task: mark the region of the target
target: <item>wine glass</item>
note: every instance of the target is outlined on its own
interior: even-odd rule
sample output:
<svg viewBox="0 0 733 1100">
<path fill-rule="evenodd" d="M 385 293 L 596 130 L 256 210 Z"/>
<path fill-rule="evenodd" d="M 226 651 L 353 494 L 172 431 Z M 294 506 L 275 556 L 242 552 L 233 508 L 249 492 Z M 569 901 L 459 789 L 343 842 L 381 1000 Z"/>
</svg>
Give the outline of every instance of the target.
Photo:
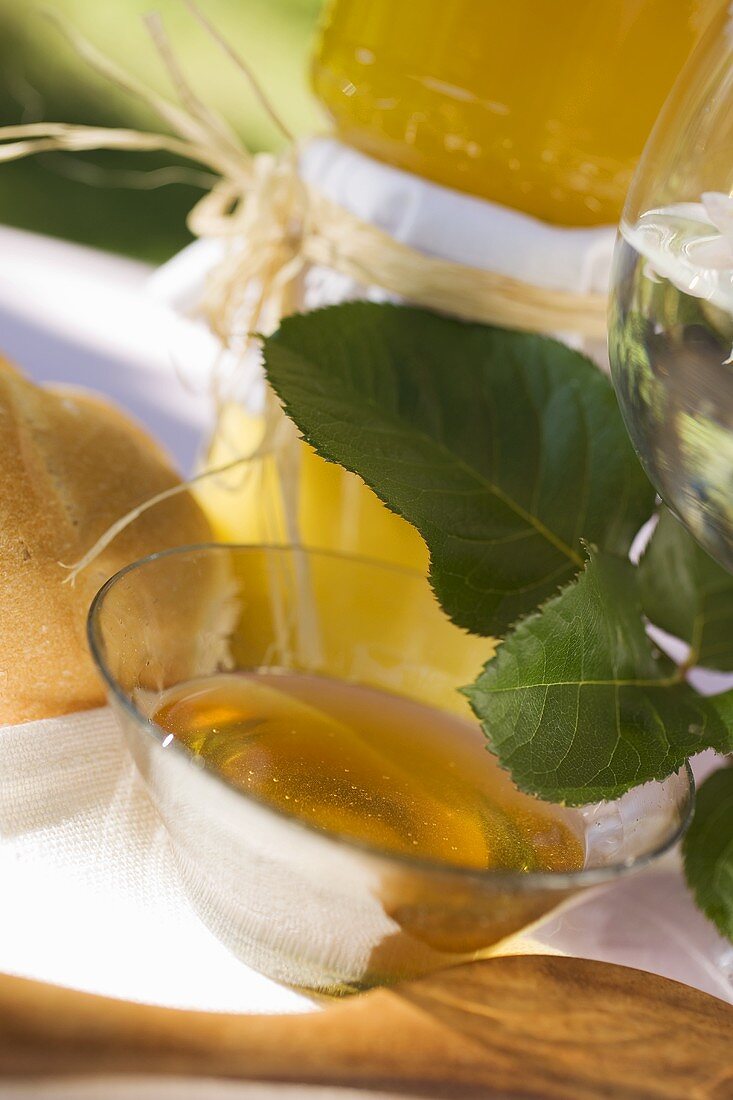
<svg viewBox="0 0 733 1100">
<path fill-rule="evenodd" d="M 609 328 L 609 346 L 613 378 L 624 419 L 639 457 L 662 498 L 702 545 L 724 566 L 733 571 L 733 7 L 724 3 L 677 82 L 652 133 L 626 201 L 615 258 Z"/>
</svg>

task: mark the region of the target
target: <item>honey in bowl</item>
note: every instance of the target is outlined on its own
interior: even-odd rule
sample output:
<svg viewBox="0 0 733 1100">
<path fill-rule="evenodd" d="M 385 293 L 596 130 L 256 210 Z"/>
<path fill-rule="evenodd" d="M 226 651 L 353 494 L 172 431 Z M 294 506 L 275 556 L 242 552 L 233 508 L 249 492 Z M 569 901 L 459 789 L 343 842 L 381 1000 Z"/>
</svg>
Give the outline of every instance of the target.
<svg viewBox="0 0 733 1100">
<path fill-rule="evenodd" d="M 167 691 L 153 716 L 156 722 L 237 787 L 315 827 L 391 853 L 483 871 L 577 871 L 584 866 L 584 846 L 558 808 L 545 805 L 517 791 L 487 751 L 480 729 L 470 721 L 386 692 L 327 677 L 278 670 L 248 673 L 223 673 L 190 681 Z"/>
</svg>

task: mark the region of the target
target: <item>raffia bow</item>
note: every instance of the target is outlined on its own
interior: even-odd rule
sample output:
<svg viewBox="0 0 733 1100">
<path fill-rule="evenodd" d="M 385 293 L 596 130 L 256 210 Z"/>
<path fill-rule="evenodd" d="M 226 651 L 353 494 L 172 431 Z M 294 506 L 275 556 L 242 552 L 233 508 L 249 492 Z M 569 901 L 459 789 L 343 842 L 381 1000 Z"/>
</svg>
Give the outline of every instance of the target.
<svg viewBox="0 0 733 1100">
<path fill-rule="evenodd" d="M 212 327 L 225 342 L 258 321 L 255 315 L 260 309 L 271 324 L 282 316 L 281 297 L 287 285 L 308 266 L 325 266 L 365 286 L 375 286 L 414 303 L 466 319 L 528 331 L 572 331 L 589 338 L 604 338 L 606 329 L 606 296 L 598 293 L 579 293 L 541 288 L 510 277 L 429 256 L 393 239 L 389 234 L 365 222 L 302 182 L 297 171 L 297 160 L 292 151 L 277 159 L 268 154 L 255 155 L 246 190 L 238 189 L 230 180 L 222 181 L 192 210 L 188 224 L 195 236 L 228 238 L 233 245 L 210 278 L 202 305 Z M 244 323 L 241 312 L 248 286 L 258 285 L 262 291 Z"/>
</svg>

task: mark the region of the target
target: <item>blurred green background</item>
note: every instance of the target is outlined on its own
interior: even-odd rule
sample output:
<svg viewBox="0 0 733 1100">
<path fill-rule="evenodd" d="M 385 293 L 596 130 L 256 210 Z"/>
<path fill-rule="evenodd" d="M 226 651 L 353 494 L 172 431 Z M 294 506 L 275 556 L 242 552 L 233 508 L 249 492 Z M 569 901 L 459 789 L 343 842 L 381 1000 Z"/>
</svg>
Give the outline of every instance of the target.
<svg viewBox="0 0 733 1100">
<path fill-rule="evenodd" d="M 283 141 L 256 103 L 243 76 L 224 57 L 181 0 L 49 0 L 41 7 L 24 0 L 0 0 L 0 124 L 53 121 L 159 129 L 156 118 L 142 103 L 106 82 L 81 61 L 56 27 L 43 16 L 44 9 L 57 12 L 127 70 L 161 92 L 171 93 L 166 77 L 143 22 L 143 15 L 153 9 L 161 15 L 188 79 L 203 99 L 226 115 L 253 151 L 277 148 Z M 107 152 L 82 154 L 52 153 L 0 166 L 0 222 L 65 238 L 160 263 L 191 240 L 184 225 L 187 212 L 202 193 L 195 166 L 175 161 L 168 154 Z M 325 126 L 308 88 L 308 56 L 324 0 L 199 0 L 200 7 L 247 61 L 292 131 L 301 135 Z"/>
</svg>

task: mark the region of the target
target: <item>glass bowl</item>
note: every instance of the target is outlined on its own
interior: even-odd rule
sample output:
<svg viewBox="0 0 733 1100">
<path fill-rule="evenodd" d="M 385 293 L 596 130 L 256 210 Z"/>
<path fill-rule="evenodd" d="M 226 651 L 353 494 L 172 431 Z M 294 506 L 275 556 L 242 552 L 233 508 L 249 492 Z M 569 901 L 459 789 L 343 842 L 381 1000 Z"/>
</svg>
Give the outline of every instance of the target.
<svg viewBox="0 0 733 1100">
<path fill-rule="evenodd" d="M 474 680 L 494 643 L 465 634 L 446 620 L 422 574 L 363 559 L 290 547 L 208 545 L 167 551 L 133 564 L 109 580 L 96 597 L 89 615 L 90 646 L 133 756 L 167 830 L 191 901 L 207 925 L 243 960 L 274 979 L 295 986 L 332 993 L 347 992 L 412 977 L 495 950 L 498 944 L 586 889 L 644 866 L 674 845 L 686 827 L 694 795 L 690 769 L 633 791 L 616 802 L 559 811 L 585 846 L 585 868 L 571 873 L 482 871 L 392 853 L 313 826 L 230 784 L 151 719 L 165 691 L 194 678 L 226 670 L 277 669 L 319 674 L 383 690 L 467 718 L 467 702 L 455 689 Z"/>
</svg>

